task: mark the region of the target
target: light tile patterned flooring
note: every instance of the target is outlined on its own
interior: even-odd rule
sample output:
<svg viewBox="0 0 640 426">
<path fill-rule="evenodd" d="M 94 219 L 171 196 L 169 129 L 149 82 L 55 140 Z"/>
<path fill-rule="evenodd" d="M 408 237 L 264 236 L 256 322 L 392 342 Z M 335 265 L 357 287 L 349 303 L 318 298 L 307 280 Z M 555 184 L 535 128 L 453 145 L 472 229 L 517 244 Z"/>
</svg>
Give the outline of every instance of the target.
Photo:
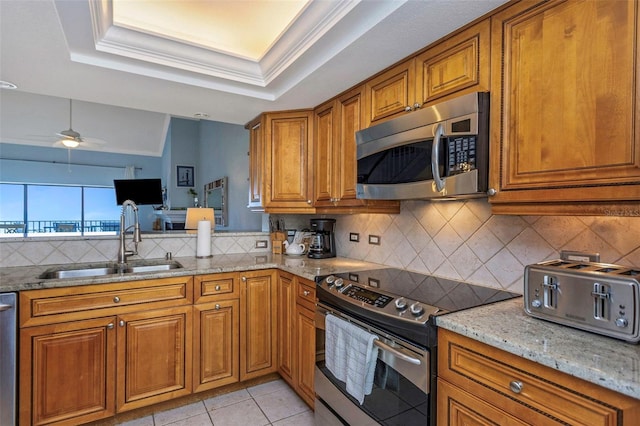
<svg viewBox="0 0 640 426">
<path fill-rule="evenodd" d="M 150 415 L 118 424 L 126 426 L 162 426 L 166 425 L 177 426 L 261 426 L 269 425 L 278 426 L 314 426 L 313 413 L 310 409 L 282 379 L 272 381 L 188 404 L 180 407 L 157 412 Z"/>
</svg>

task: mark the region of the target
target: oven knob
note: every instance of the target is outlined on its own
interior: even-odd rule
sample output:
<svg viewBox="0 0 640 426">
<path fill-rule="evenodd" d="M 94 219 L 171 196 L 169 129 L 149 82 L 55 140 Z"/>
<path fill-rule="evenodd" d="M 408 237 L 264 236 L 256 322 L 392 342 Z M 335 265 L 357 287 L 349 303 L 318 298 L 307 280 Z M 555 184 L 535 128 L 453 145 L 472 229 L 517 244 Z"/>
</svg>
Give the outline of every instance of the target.
<svg viewBox="0 0 640 426">
<path fill-rule="evenodd" d="M 423 314 L 424 313 L 424 309 L 422 305 L 418 302 L 415 302 L 410 306 L 410 310 L 413 315 L 415 316 L 419 316 Z"/>
<path fill-rule="evenodd" d="M 331 275 L 327 277 L 326 278 L 325 280 L 326 282 L 329 286 L 335 281 L 335 276 Z"/>
<path fill-rule="evenodd" d="M 337 278 L 334 283 L 335 287 L 338 288 L 342 287 L 344 283 L 344 280 L 341 278 Z"/>
<path fill-rule="evenodd" d="M 540 300 L 539 299 L 536 299 L 532 300 L 531 304 L 533 308 L 540 308 L 542 304 Z"/>
<path fill-rule="evenodd" d="M 616 327 L 617 326 L 621 328 L 624 328 L 628 326 L 628 321 L 626 318 L 620 317 L 615 320 Z"/>
<path fill-rule="evenodd" d="M 407 308 L 407 303 L 405 298 L 403 297 L 401 297 L 395 300 L 395 305 L 398 310 L 403 310 Z"/>
</svg>

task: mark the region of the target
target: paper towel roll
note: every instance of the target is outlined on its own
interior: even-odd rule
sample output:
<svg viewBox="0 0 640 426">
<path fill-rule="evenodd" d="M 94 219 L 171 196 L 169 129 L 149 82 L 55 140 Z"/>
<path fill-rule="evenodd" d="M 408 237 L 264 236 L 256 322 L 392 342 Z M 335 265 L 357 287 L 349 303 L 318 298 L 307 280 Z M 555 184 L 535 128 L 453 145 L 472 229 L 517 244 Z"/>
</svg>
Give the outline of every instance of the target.
<svg viewBox="0 0 640 426">
<path fill-rule="evenodd" d="M 197 234 L 197 238 L 196 257 L 200 258 L 211 257 L 211 222 L 204 220 L 198 222 Z"/>
</svg>

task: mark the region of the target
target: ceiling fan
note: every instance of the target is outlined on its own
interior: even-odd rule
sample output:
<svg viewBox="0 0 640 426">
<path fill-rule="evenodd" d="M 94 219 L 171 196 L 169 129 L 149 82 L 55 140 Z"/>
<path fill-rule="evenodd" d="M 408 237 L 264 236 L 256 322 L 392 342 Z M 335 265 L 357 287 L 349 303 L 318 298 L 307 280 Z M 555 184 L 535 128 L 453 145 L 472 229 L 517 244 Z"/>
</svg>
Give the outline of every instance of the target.
<svg viewBox="0 0 640 426">
<path fill-rule="evenodd" d="M 100 139 L 82 137 L 79 132 L 72 129 L 72 99 L 69 99 L 69 129 L 58 132 L 56 135 L 59 139 L 52 146 L 63 147 L 70 149 L 76 148 L 82 145 L 85 146 L 94 146 L 103 145 L 106 143 Z"/>
</svg>

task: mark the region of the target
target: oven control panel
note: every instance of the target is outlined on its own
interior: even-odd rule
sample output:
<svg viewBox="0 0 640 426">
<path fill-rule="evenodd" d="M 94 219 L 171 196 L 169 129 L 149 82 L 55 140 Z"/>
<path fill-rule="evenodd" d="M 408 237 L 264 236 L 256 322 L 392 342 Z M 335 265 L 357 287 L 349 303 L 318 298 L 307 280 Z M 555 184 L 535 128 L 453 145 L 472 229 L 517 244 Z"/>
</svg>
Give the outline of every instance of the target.
<svg viewBox="0 0 640 426">
<path fill-rule="evenodd" d="M 390 294 L 366 285 L 331 275 L 321 280 L 318 285 L 321 291 L 326 291 L 335 296 L 343 300 L 366 309 L 374 311 L 378 313 L 413 322 L 421 322 L 426 323 L 431 315 L 439 312 L 439 308 L 423 304 L 417 301 Z"/>
</svg>

